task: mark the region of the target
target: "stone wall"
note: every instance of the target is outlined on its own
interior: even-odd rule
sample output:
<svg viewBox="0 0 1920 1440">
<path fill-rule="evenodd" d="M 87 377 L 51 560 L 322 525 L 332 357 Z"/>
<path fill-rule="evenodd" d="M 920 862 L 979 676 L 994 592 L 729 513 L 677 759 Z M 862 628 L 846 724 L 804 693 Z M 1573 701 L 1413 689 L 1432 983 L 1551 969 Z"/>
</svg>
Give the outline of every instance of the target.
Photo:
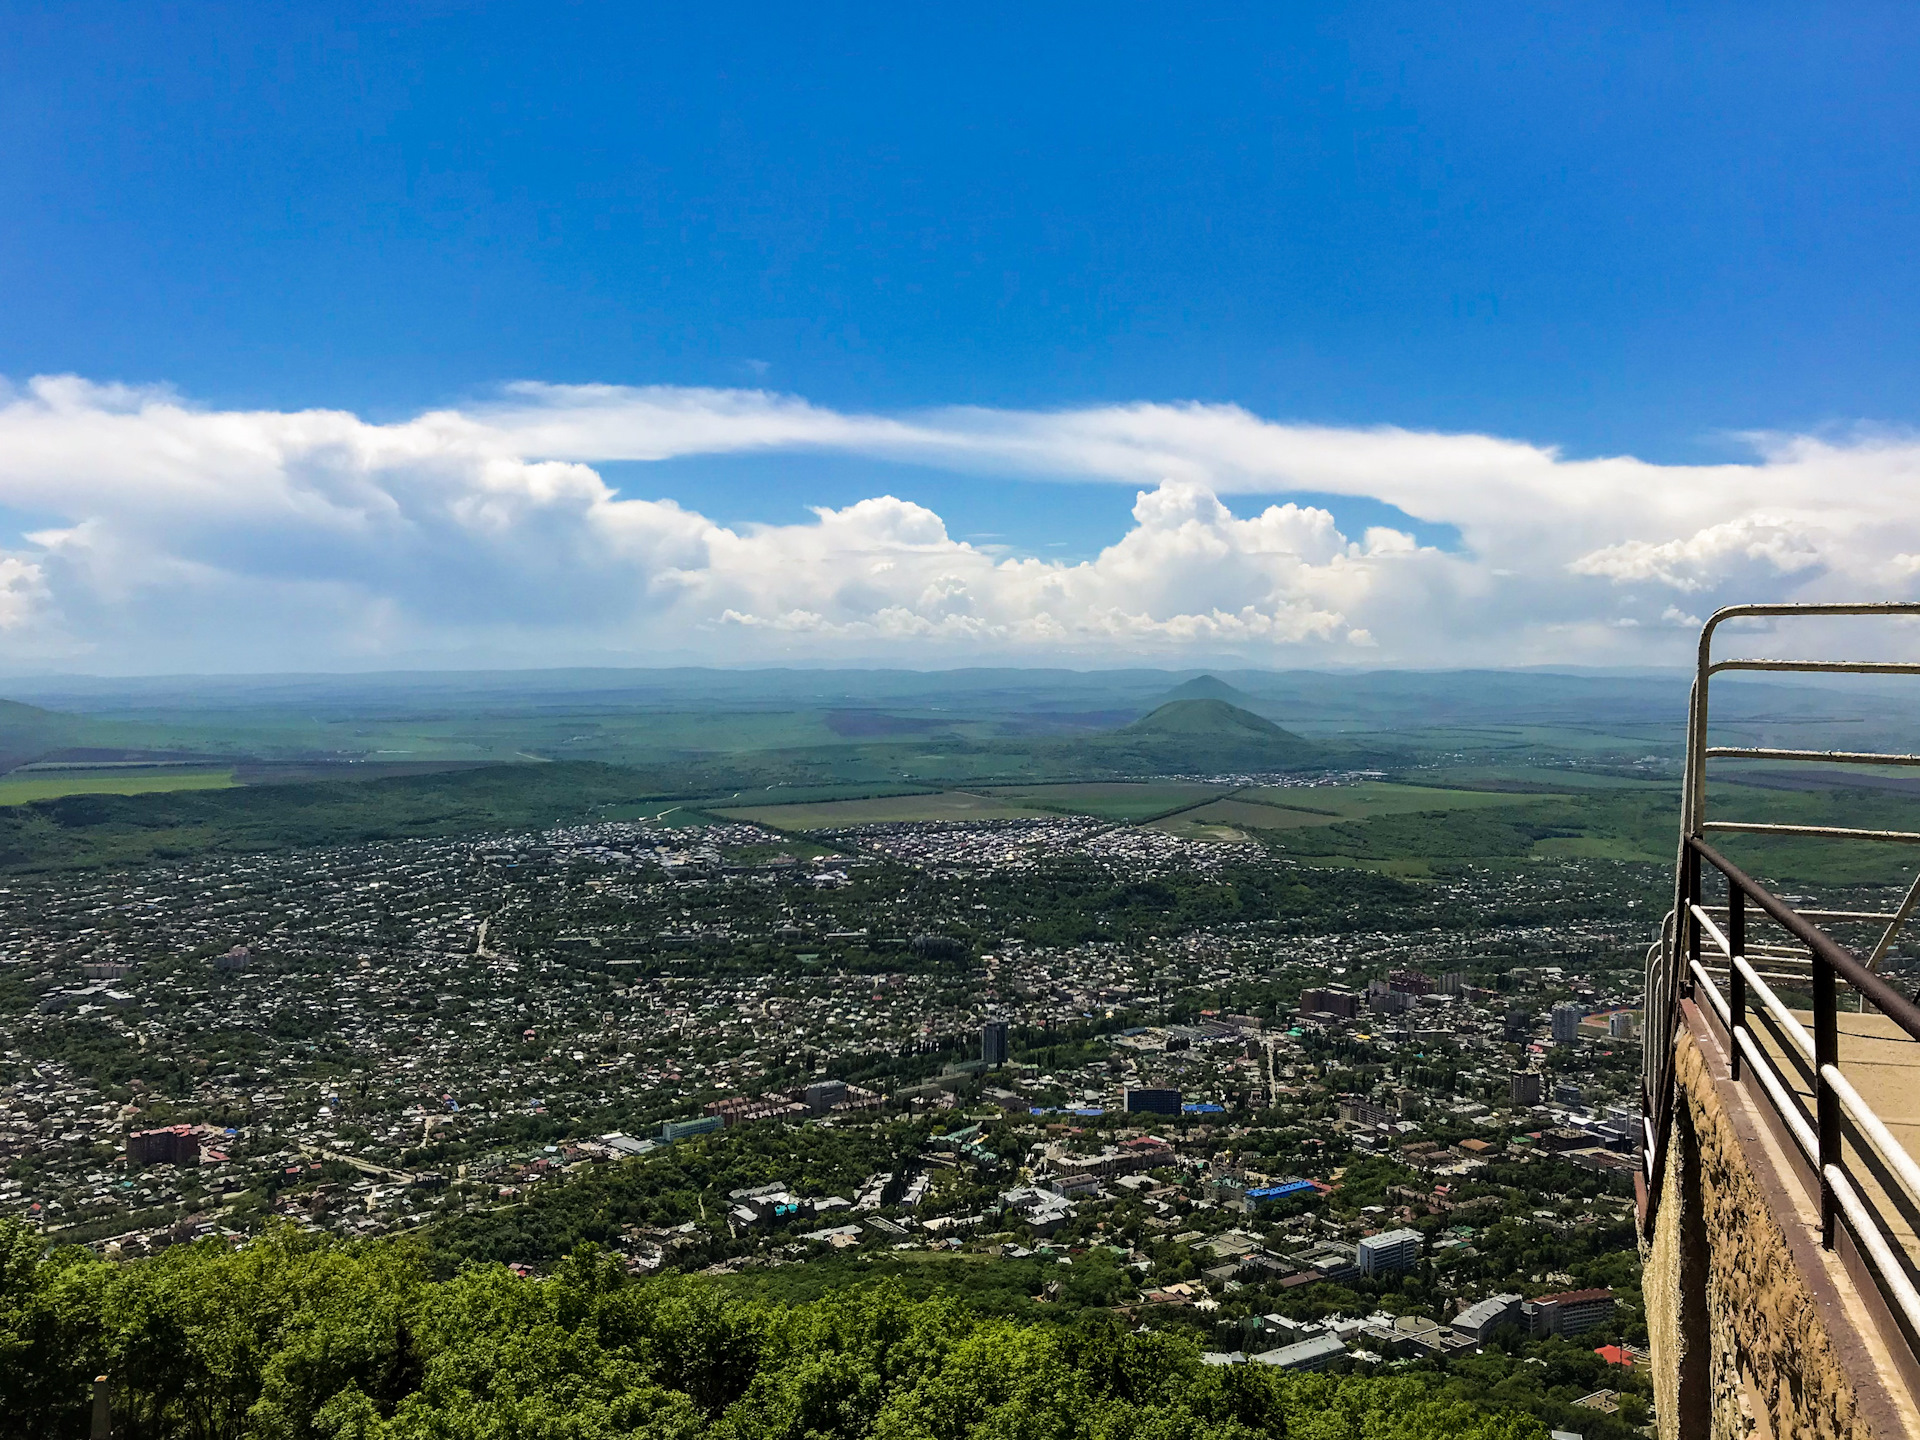
<svg viewBox="0 0 1920 1440">
<path fill-rule="evenodd" d="M 1683 1027 L 1675 1051 L 1678 1099 L 1667 1151 L 1655 1234 L 1645 1248 L 1645 1287 L 1661 1440 L 1866 1440 L 1872 1433 L 1840 1356 L 1774 1210 L 1783 1198 L 1764 1189 L 1715 1081 L 1714 1068 L 1692 1032 Z"/>
</svg>

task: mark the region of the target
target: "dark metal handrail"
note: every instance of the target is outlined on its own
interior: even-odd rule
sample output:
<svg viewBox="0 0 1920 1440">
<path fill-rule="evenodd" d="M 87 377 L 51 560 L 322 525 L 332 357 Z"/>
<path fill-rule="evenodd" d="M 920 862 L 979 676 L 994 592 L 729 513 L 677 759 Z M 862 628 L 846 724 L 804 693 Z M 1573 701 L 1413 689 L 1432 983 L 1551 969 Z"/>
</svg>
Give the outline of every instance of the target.
<svg viewBox="0 0 1920 1440">
<path fill-rule="evenodd" d="M 1689 836 L 1686 845 L 1727 878 L 1730 885 L 1752 901 L 1887 1016 L 1895 1021 L 1911 1037 L 1920 1041 L 1920 1006 L 1897 990 L 1881 976 L 1868 969 L 1851 952 L 1752 879 L 1703 840 Z"/>
<path fill-rule="evenodd" d="M 1920 1007 L 1862 964 L 1854 955 L 1696 836 L 1685 837 L 1683 882 L 1689 895 L 1692 953 L 1688 971 L 1726 1027 L 1731 1080 L 1742 1081 L 1743 1059 L 1750 1060 L 1763 1091 L 1795 1138 L 1818 1178 L 1823 1248 L 1832 1249 L 1843 1214 L 1871 1254 L 1910 1324 L 1920 1325 L 1920 1302 L 1877 1218 L 1863 1201 L 1843 1162 L 1843 1112 L 1868 1129 L 1877 1143 L 1895 1152 L 1884 1157 L 1906 1176 L 1914 1176 L 1913 1161 L 1848 1082 L 1839 1063 L 1838 982 L 1845 980 L 1911 1037 L 1920 1042 Z M 1814 1020 L 1810 1055 L 1814 1110 L 1811 1132 L 1791 1095 L 1781 1087 L 1775 1067 L 1748 1031 L 1749 980 L 1755 977 L 1746 958 L 1745 905 L 1750 901 L 1807 947 L 1810 954 Z M 1723 932 L 1700 906 L 1702 861 L 1723 874 L 1728 885 L 1727 926 Z M 1721 997 L 1701 962 L 1701 931 L 1706 930 L 1728 959 L 1728 991 Z M 1805 1032 L 1762 984 L 1761 992 L 1804 1047 Z"/>
<path fill-rule="evenodd" d="M 1819 1186 L 1822 1244 L 1831 1250 L 1843 1228 L 1873 1268 L 1872 1282 L 1900 1320 L 1908 1345 L 1920 1356 L 1920 1268 L 1890 1232 L 1880 1202 L 1863 1193 L 1845 1153 L 1843 1134 L 1851 1126 L 1860 1160 L 1908 1217 L 1920 1212 L 1920 1164 L 1871 1108 L 1840 1066 L 1839 986 L 1848 985 L 1913 1041 L 1920 1042 L 1920 1006 L 1876 972 L 1890 945 L 1920 906 L 1920 875 L 1889 914 L 1825 910 L 1796 911 L 1706 843 L 1708 832 L 1725 832 L 1855 842 L 1918 842 L 1920 833 L 1708 817 L 1707 771 L 1712 760 L 1911 766 L 1920 763 L 1917 754 L 1708 744 L 1710 681 L 1725 671 L 1920 675 L 1920 662 L 1831 660 L 1713 659 L 1715 630 L 1729 620 L 1770 617 L 1920 617 L 1920 602 L 1739 605 L 1718 610 L 1702 627 L 1688 717 L 1687 753 L 1672 907 L 1648 956 L 1641 1093 L 1646 1144 L 1640 1173 L 1643 1235 L 1653 1235 L 1677 1099 L 1675 1047 L 1693 1003 L 1725 1029 L 1729 1078 L 1773 1111 Z M 1884 922 L 1880 938 L 1865 961 L 1814 922 Z M 1749 906 L 1784 930 L 1784 942 L 1748 942 Z M 1810 1029 L 1772 987 L 1780 983 L 1813 996 Z M 1726 905 L 1710 905 L 1702 884 L 1708 866 L 1726 880 Z M 1786 1075 L 1789 1068 L 1812 1093 L 1812 1115 Z M 1780 1058 L 1770 1052 L 1753 1023 L 1784 1047 Z"/>
</svg>

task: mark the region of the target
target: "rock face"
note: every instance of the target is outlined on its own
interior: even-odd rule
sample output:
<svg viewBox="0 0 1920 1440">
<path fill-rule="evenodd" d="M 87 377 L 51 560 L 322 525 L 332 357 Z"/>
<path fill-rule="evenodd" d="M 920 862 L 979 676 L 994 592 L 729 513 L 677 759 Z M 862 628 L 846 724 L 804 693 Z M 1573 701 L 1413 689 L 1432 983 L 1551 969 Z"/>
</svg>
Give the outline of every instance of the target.
<svg viewBox="0 0 1920 1440">
<path fill-rule="evenodd" d="M 1758 1112 L 1726 1076 L 1715 1035 L 1683 1026 L 1675 1048 L 1678 1087 L 1654 1233 L 1643 1247 L 1645 1297 L 1661 1440 L 1843 1440 L 1886 1440 L 1915 1434 L 1912 1399 L 1889 1354 L 1861 1319 L 1861 1297 L 1834 1256 L 1819 1249 L 1818 1211 Z"/>
</svg>

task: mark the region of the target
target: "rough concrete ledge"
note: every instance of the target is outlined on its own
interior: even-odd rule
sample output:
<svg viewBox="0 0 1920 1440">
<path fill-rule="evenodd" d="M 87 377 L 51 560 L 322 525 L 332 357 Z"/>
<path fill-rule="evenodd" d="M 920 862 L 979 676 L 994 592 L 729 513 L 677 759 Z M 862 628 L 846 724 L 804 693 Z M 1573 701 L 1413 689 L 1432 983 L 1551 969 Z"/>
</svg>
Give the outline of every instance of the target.
<svg viewBox="0 0 1920 1440">
<path fill-rule="evenodd" d="M 1817 1199 L 1748 1093 L 1730 1080 L 1719 1036 L 1698 1010 L 1688 1004 L 1674 1055 L 1678 1094 L 1654 1235 L 1645 1248 L 1648 1320 L 1654 1355 L 1656 1403 L 1662 1440 L 1920 1440 L 1920 1412 L 1882 1335 L 1868 1320 L 1869 1310 L 1838 1257 L 1820 1247 Z"/>
</svg>

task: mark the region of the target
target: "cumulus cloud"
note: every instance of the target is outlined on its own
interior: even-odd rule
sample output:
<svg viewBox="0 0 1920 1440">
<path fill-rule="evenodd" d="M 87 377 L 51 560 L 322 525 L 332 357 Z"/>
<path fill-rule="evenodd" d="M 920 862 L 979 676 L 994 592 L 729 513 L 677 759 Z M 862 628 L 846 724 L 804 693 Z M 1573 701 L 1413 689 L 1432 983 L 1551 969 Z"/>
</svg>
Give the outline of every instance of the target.
<svg viewBox="0 0 1920 1440">
<path fill-rule="evenodd" d="M 1821 564 L 1820 546 L 1807 525 L 1766 515 L 1752 515 L 1701 529 L 1690 536 L 1658 543 L 1635 539 L 1599 549 L 1577 559 L 1569 566 L 1575 573 L 1605 577 L 1618 582 L 1650 581 L 1689 594 L 1724 587 L 1741 578 L 1764 588 L 1772 579 L 1814 569 Z"/>
<path fill-rule="evenodd" d="M 1908 597 L 1920 583 L 1920 526 L 1906 503 L 1920 477 L 1920 440 L 1905 435 L 1751 436 L 1749 463 L 1680 467 L 1621 457 L 1582 460 L 1500 437 L 1280 424 L 1232 406 L 1141 404 L 1045 413 L 956 408 L 898 415 L 847 414 L 765 391 L 517 384 L 480 403 L 379 425 L 342 411 L 214 411 L 166 391 L 51 377 L 0 393 L 0 507 L 25 519 L 11 553 L 0 553 L 0 657 L 18 663 L 54 658 L 106 668 L 356 665 L 435 656 L 480 663 L 675 656 L 716 660 L 852 657 L 922 664 L 984 659 L 1419 663 L 1670 661 L 1683 653 L 1685 618 L 1732 599 Z M 594 466 L 744 452 L 847 454 L 1050 483 L 1116 483 L 1136 489 L 1131 525 L 1093 559 L 1072 564 L 956 540 L 932 510 L 878 495 L 796 525 L 721 526 L 671 497 L 624 498 Z M 1295 491 L 1367 498 L 1459 533 L 1459 549 L 1440 551 L 1389 525 L 1348 536 L 1321 506 L 1283 503 L 1237 514 L 1232 496 Z"/>
</svg>

